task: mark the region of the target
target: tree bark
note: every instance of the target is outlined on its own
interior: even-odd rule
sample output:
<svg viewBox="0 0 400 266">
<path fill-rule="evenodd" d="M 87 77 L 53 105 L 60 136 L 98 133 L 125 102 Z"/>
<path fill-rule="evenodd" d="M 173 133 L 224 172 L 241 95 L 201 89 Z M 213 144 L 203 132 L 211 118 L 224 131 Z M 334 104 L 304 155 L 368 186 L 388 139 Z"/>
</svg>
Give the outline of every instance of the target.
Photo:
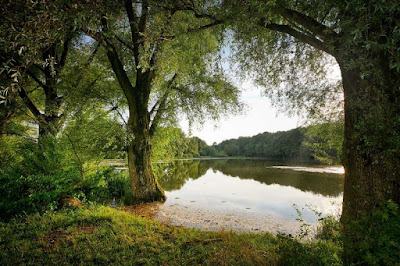
<svg viewBox="0 0 400 266">
<path fill-rule="evenodd" d="M 398 204 L 400 203 L 400 165 L 399 146 L 400 126 L 399 119 L 400 115 L 399 108 L 399 75 L 385 67 L 385 63 L 381 61 L 377 71 L 382 78 L 378 79 L 373 75 L 368 79 L 362 80 L 359 69 L 347 69 L 342 61 L 338 59 L 341 70 L 343 82 L 345 105 L 345 131 L 343 153 L 343 162 L 345 169 L 345 177 L 343 211 L 341 220 L 344 231 L 344 248 L 346 264 L 359 261 L 358 246 L 365 236 L 365 232 L 360 232 L 356 224 L 368 220 L 381 203 L 391 200 Z M 378 224 L 372 224 L 369 226 L 381 226 Z"/>
<path fill-rule="evenodd" d="M 130 116 L 128 125 L 133 134 L 133 138 L 128 145 L 128 162 L 129 172 L 131 179 L 131 187 L 135 202 L 165 201 L 166 197 L 164 191 L 158 183 L 154 175 L 151 163 L 152 148 L 151 143 L 150 128 L 149 130 L 150 123 L 147 108 L 147 103 L 140 101 L 130 102 Z M 132 107 L 134 104 L 135 108 Z"/>
<path fill-rule="evenodd" d="M 61 126 L 63 116 L 59 115 L 62 102 L 62 98 L 57 93 L 57 82 L 60 74 L 65 64 L 66 59 L 70 41 L 68 37 L 64 44 L 64 48 L 60 59 L 58 59 L 57 53 L 57 49 L 56 44 L 51 45 L 49 49 L 43 54 L 43 60 L 50 58 L 55 58 L 57 62 L 55 73 L 52 73 L 51 66 L 47 66 L 44 70 L 45 82 L 42 86 L 44 91 L 45 97 L 45 103 L 44 118 L 39 124 L 39 138 L 47 137 L 52 136 L 56 136 Z"/>
<path fill-rule="evenodd" d="M 50 136 L 54 136 L 58 133 L 60 129 L 62 124 L 63 116 L 59 115 L 62 99 L 58 96 L 56 91 L 53 86 L 53 81 L 48 81 L 49 84 L 47 89 L 45 89 L 45 97 L 46 95 L 45 104 L 45 109 L 44 113 L 43 118 L 39 123 L 39 138 L 44 138 Z"/>
<path fill-rule="evenodd" d="M 138 203 L 141 202 L 165 201 L 166 197 L 164 192 L 158 183 L 154 175 L 153 170 L 151 164 L 151 153 L 150 142 L 146 140 L 146 136 L 141 136 L 135 135 L 135 141 L 129 144 L 128 149 L 128 162 L 129 172 L 131 179 L 131 184 L 132 192 L 134 197 L 134 201 Z"/>
</svg>

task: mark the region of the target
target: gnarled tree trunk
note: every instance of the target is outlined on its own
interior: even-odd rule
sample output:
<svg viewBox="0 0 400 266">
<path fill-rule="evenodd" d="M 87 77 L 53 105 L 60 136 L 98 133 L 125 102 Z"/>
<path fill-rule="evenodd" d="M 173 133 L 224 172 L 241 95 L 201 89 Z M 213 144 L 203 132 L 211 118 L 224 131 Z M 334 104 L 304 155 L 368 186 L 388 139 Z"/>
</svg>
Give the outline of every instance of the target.
<svg viewBox="0 0 400 266">
<path fill-rule="evenodd" d="M 135 202 L 140 202 L 163 201 L 166 199 L 164 192 L 158 183 L 154 175 L 151 163 L 151 144 L 149 138 L 146 134 L 135 134 L 135 140 L 129 144 L 128 149 L 128 162 L 129 172 L 131 180 L 131 187 Z"/>
<path fill-rule="evenodd" d="M 346 263 L 358 262 L 358 244 L 364 239 L 366 232 L 357 231 L 356 224 L 367 220 L 380 204 L 389 200 L 400 203 L 400 122 L 399 75 L 387 68 L 381 59 L 379 73 L 373 73 L 382 79 L 372 76 L 366 80 L 362 79 L 358 69 L 348 69 L 339 61 L 342 73 L 345 101 L 345 131 L 343 153 L 343 161 L 345 169 L 345 179 L 342 224 L 344 229 L 345 259 Z M 381 226 L 378 224 L 372 224 L 369 226 Z"/>
<path fill-rule="evenodd" d="M 130 107 L 129 130 L 134 134 L 128 145 L 128 164 L 131 181 L 131 186 L 133 195 L 136 202 L 164 201 L 166 198 L 163 190 L 158 183 L 154 175 L 151 163 L 151 157 L 152 153 L 150 129 L 150 120 L 149 113 L 147 109 L 148 103 L 149 84 L 145 82 L 144 86 L 139 86 L 143 84 L 137 84 L 136 90 L 134 92 L 136 101 L 132 102 L 128 102 Z M 150 80 L 145 79 L 144 81 L 150 82 Z"/>
</svg>

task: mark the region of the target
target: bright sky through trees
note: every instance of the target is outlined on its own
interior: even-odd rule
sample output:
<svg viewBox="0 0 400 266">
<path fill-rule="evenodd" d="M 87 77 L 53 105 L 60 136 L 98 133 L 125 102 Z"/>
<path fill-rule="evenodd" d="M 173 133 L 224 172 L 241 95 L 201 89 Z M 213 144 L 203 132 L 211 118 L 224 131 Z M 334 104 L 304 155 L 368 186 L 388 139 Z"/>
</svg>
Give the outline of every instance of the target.
<svg viewBox="0 0 400 266">
<path fill-rule="evenodd" d="M 272 107 L 269 99 L 261 96 L 261 90 L 253 87 L 249 84 L 244 84 L 242 85 L 246 90 L 242 92 L 241 99 L 247 105 L 242 115 L 223 117 L 217 122 L 209 120 L 202 126 L 194 125 L 191 131 L 191 135 L 196 136 L 204 140 L 210 145 L 214 142 L 218 143 L 226 139 L 237 138 L 240 136 L 252 136 L 266 131 L 273 132 L 287 130 L 297 127 L 300 124 L 298 116 L 290 117 L 284 114 L 277 114 L 277 110 L 273 107 Z M 185 118 L 180 124 L 187 134 L 189 131 L 188 122 Z"/>
<path fill-rule="evenodd" d="M 228 139 L 237 138 L 241 136 L 253 136 L 265 132 L 269 132 L 286 131 L 301 126 L 304 120 L 300 117 L 296 115 L 290 116 L 278 110 L 271 103 L 270 99 L 262 95 L 263 88 L 258 88 L 249 81 L 242 82 L 236 79 L 234 73 L 230 69 L 227 57 L 230 55 L 230 48 L 225 48 L 222 55 L 224 59 L 223 67 L 229 74 L 239 88 L 243 89 L 241 93 L 241 100 L 245 105 L 245 109 L 241 115 L 223 117 L 218 121 L 207 120 L 203 125 L 193 125 L 189 131 L 189 124 L 187 119 L 182 119 L 180 123 L 181 128 L 189 135 L 198 137 L 206 141 L 210 145 L 215 142 L 219 143 L 224 140 Z M 341 78 L 339 66 L 336 64 L 332 66 L 327 79 L 339 80 Z"/>
</svg>

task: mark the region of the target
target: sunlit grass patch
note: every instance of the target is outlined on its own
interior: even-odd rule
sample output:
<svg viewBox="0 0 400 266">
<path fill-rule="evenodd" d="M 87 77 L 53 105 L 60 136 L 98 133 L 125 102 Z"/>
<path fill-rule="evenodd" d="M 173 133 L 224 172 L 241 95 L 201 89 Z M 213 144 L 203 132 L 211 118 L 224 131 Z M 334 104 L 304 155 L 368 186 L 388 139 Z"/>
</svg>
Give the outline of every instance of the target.
<svg viewBox="0 0 400 266">
<path fill-rule="evenodd" d="M 276 265 L 297 260 L 297 265 L 316 264 L 325 264 L 340 263 L 336 254 L 341 248 L 328 241 L 321 241 L 313 243 L 300 243 L 296 240 L 286 237 L 274 237 L 269 234 L 241 234 L 223 231 L 219 232 L 209 232 L 165 225 L 104 206 L 85 209 L 65 210 L 39 215 L 33 215 L 17 220 L 13 220 L 8 223 L 0 223 L 0 265 L 7 265 L 34 264 L 32 265 L 73 264 L 91 265 L 95 264 L 150 265 L 261 265 Z"/>
</svg>

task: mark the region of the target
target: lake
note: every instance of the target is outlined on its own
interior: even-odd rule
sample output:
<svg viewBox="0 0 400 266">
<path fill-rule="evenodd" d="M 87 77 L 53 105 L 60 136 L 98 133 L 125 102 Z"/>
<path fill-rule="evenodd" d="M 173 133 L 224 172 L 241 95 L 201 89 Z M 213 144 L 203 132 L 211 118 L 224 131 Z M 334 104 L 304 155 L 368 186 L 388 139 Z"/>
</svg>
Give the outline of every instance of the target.
<svg viewBox="0 0 400 266">
<path fill-rule="evenodd" d="M 269 162 L 264 160 L 242 159 L 215 159 L 213 160 L 179 160 L 172 163 L 154 165 L 161 185 L 166 191 L 167 199 L 165 203 L 158 206 L 156 218 L 167 223 L 210 230 L 231 229 L 239 231 L 266 231 L 274 233 L 280 232 L 294 234 L 298 233 L 301 223 L 299 219 L 314 226 L 321 217 L 329 215 L 338 215 L 341 211 L 344 180 L 342 167 L 326 167 L 295 164 L 291 165 Z"/>
</svg>

